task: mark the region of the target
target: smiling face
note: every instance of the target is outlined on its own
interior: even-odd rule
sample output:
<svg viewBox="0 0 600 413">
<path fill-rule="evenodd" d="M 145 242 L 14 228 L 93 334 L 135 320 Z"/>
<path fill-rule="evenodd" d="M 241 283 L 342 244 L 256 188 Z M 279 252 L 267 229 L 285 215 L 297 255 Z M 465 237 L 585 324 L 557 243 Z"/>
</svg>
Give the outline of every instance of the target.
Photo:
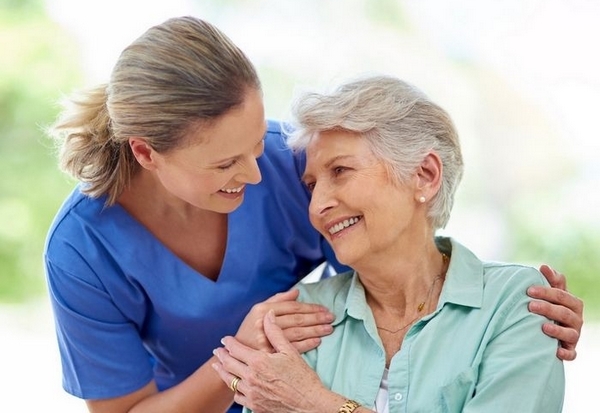
<svg viewBox="0 0 600 413">
<path fill-rule="evenodd" d="M 266 126 L 261 91 L 252 90 L 239 108 L 235 108 L 207 127 L 201 128 L 196 131 L 192 128 L 192 135 L 185 138 L 191 142 L 198 142 L 164 153 L 152 153 L 152 163 L 150 167 L 163 188 L 174 198 L 201 209 L 224 213 L 233 212 L 242 202 L 246 184 L 257 184 L 262 180 L 256 159 L 262 155 L 264 148 L 264 137 Z"/>
<path fill-rule="evenodd" d="M 384 163 L 374 156 L 366 139 L 355 133 L 339 130 L 323 132 L 312 138 L 307 148 L 307 165 L 303 179 L 312 194 L 309 210 L 311 223 L 331 244 L 339 261 L 354 268 L 362 262 L 374 262 L 397 252 L 410 244 L 412 237 L 418 234 L 422 235 L 427 225 L 423 212 L 416 201 L 414 182 L 410 181 L 405 184 L 394 183 Z"/>
</svg>

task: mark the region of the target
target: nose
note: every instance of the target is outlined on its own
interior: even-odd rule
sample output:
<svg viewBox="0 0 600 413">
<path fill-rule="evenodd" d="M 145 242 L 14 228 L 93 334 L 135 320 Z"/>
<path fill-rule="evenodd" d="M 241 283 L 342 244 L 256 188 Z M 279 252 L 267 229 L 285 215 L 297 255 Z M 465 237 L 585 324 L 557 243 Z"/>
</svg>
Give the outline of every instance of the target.
<svg viewBox="0 0 600 413">
<path fill-rule="evenodd" d="M 316 183 L 314 186 L 309 206 L 309 213 L 312 217 L 317 218 L 321 217 L 325 214 L 332 208 L 336 206 L 337 202 L 333 188 L 325 183 Z"/>
<path fill-rule="evenodd" d="M 262 181 L 262 176 L 258 165 L 257 158 L 250 156 L 248 162 L 245 172 L 245 181 L 250 184 L 257 184 Z"/>
</svg>

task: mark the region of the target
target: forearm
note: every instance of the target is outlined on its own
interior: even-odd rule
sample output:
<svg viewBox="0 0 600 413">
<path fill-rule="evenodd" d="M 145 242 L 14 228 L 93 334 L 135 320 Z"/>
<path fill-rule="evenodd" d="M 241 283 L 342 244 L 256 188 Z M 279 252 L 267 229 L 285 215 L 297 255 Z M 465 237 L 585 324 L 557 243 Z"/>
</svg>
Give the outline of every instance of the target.
<svg viewBox="0 0 600 413">
<path fill-rule="evenodd" d="M 140 390 L 124 396 L 111 399 L 91 400 L 86 401 L 90 413 L 180 413 L 205 411 L 225 413 L 233 401 L 233 393 L 222 381 L 210 365 L 216 361 L 214 357 L 209 360 L 184 381 L 167 390 L 159 392 L 153 381 Z"/>
<path fill-rule="evenodd" d="M 157 393 L 137 404 L 129 413 L 161 413 L 178 412 L 176 413 L 207 411 L 218 413 L 219 412 L 226 412 L 233 402 L 233 393 L 222 381 L 211 366 L 216 360 L 213 356 L 209 360 L 184 381 L 177 385 L 167 390 Z"/>
</svg>

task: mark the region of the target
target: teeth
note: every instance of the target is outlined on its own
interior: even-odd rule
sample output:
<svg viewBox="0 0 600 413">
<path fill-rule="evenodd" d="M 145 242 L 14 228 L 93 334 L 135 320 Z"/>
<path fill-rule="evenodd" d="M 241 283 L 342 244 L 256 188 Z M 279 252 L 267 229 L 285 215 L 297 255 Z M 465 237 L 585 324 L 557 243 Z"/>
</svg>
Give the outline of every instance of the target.
<svg viewBox="0 0 600 413">
<path fill-rule="evenodd" d="M 336 224 L 328 230 L 331 235 L 332 235 L 359 222 L 361 218 L 359 217 L 352 217 L 354 218 L 347 219 L 341 222 Z"/>
<path fill-rule="evenodd" d="M 227 189 L 221 189 L 221 191 L 229 194 L 234 193 L 238 193 L 242 190 L 244 186 L 241 186 L 237 188 Z"/>
</svg>

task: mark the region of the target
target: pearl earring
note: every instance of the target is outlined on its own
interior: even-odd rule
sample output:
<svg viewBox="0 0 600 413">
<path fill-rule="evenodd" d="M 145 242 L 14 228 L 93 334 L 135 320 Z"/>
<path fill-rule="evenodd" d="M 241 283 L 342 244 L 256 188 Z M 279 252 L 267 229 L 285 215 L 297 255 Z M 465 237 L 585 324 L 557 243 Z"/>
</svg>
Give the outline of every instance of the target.
<svg viewBox="0 0 600 413">
<path fill-rule="evenodd" d="M 422 195 L 419 199 L 420 204 L 421 203 L 424 203 L 426 200 L 427 199 L 423 196 Z"/>
</svg>

